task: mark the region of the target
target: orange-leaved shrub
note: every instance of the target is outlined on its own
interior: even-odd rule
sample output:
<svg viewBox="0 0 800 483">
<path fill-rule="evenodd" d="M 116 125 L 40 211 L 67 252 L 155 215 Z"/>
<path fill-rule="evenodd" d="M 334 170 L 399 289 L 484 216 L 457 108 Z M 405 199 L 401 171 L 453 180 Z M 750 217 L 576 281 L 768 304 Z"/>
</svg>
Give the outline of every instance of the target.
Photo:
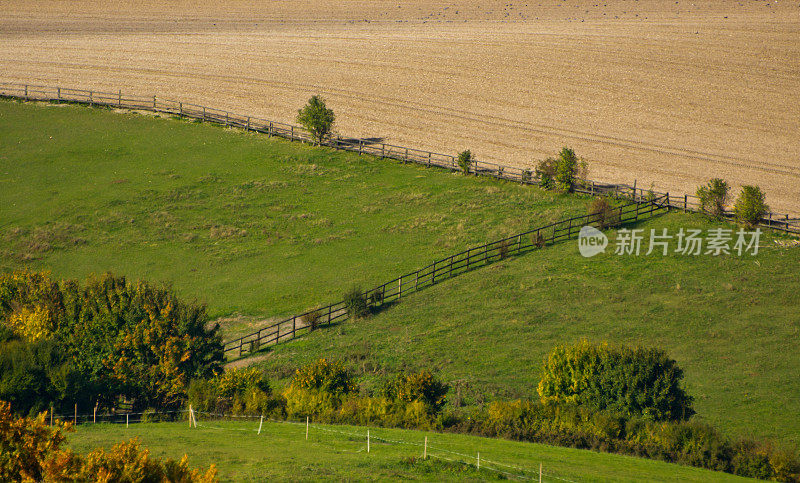
<svg viewBox="0 0 800 483">
<path fill-rule="evenodd" d="M 216 468 L 212 465 L 205 473 L 188 467 L 188 459 L 186 455 L 179 461 L 168 459 L 162 460 L 150 457 L 149 450 L 142 448 L 137 440 L 116 444 L 108 451 L 97 449 L 84 456 L 63 447 L 66 438 L 64 432 L 73 430 L 71 424 L 58 422 L 53 426 L 48 426 L 44 412 L 35 417 L 17 417 L 12 414 L 10 404 L 0 400 L 0 481 L 15 482 L 49 481 L 56 482 L 92 481 L 103 482 L 121 481 L 206 483 L 216 481 Z"/>
</svg>

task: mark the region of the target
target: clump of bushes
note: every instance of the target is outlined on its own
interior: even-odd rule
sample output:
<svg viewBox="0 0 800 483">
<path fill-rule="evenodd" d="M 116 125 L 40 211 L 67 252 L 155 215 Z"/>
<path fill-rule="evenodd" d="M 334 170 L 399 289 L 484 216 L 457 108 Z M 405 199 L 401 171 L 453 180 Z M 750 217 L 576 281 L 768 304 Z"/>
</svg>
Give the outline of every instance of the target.
<svg viewBox="0 0 800 483">
<path fill-rule="evenodd" d="M 620 211 L 614 207 L 606 197 L 600 197 L 592 200 L 589 205 L 587 211 L 590 222 L 593 222 L 597 224 L 598 228 L 603 229 L 616 226 L 620 223 Z"/>
<path fill-rule="evenodd" d="M 468 175 L 470 167 L 473 161 L 472 154 L 470 150 L 466 150 L 459 153 L 457 159 L 457 164 L 461 169 L 464 175 Z"/>
<path fill-rule="evenodd" d="M 539 183 L 542 188 L 550 190 L 555 189 L 564 192 L 571 192 L 579 178 L 586 176 L 586 163 L 580 160 L 572 149 L 567 147 L 563 147 L 557 158 L 548 158 L 540 162 L 536 168 L 536 174 L 539 179 Z"/>
<path fill-rule="evenodd" d="M 366 295 L 364 293 L 359 286 L 354 286 L 344 294 L 344 305 L 349 317 L 356 319 L 366 317 L 369 313 L 369 307 Z"/>
<path fill-rule="evenodd" d="M 186 455 L 179 461 L 169 459 L 161 460 L 150 456 L 148 449 L 142 448 L 136 439 L 115 445 L 107 452 L 100 448 L 84 456 L 63 447 L 66 438 L 63 432 L 72 431 L 72 425 L 59 423 L 50 427 L 45 421 L 45 412 L 33 418 L 24 417 L 18 418 L 12 415 L 8 402 L 0 401 L 0 481 L 49 481 L 56 482 L 89 481 L 174 481 L 203 483 L 216 481 L 216 468 L 212 465 L 205 473 L 189 468 Z"/>
<path fill-rule="evenodd" d="M 195 410 L 212 413 L 225 414 L 260 414 L 275 417 L 283 416 L 285 401 L 272 393 L 268 379 L 262 370 L 254 367 L 249 368 L 235 368 L 224 372 L 213 378 L 205 380 L 199 379 L 193 380 L 188 389 L 188 401 Z"/>
<path fill-rule="evenodd" d="M 559 404 L 544 404 L 532 401 L 518 400 L 493 402 L 486 409 L 460 422 L 463 431 L 490 436 L 632 455 L 727 472 L 743 476 L 784 481 L 800 481 L 800 462 L 793 452 L 750 441 L 734 441 L 706 424 L 688 421 L 657 422 L 640 417 L 630 417 L 611 411 L 598 411 L 590 407 L 567 403 Z"/>
<path fill-rule="evenodd" d="M 699 187 L 696 194 L 700 201 L 700 207 L 701 211 L 713 217 L 720 218 L 724 216 L 725 212 L 725 206 L 728 201 L 728 196 L 729 186 L 725 181 L 719 178 L 715 178 L 710 180 L 707 185 Z"/>
<path fill-rule="evenodd" d="M 424 370 L 417 373 L 400 373 L 391 381 L 385 387 L 384 393 L 387 398 L 409 403 L 419 401 L 424 403 L 435 412 L 438 412 L 446 402 L 446 395 L 449 389 L 449 386 L 436 380 L 430 372 Z"/>
<path fill-rule="evenodd" d="M 735 215 L 737 220 L 748 227 L 752 228 L 759 224 L 764 217 L 769 212 L 769 208 L 765 201 L 765 195 L 758 186 L 745 185 L 735 203 L 734 208 Z"/>
<path fill-rule="evenodd" d="M 544 361 L 542 377 L 538 386 L 538 392 L 543 403 L 575 404 L 599 410 L 608 410 L 629 417 L 640 417 L 655 421 L 668 421 L 685 420 L 694 414 L 692 399 L 680 385 L 684 372 L 662 350 L 635 348 L 591 344 L 585 340 L 580 343 L 555 347 Z"/>
<path fill-rule="evenodd" d="M 207 329 L 208 317 L 204 306 L 179 300 L 170 288 L 142 282 L 133 283 L 111 274 L 89 277 L 83 284 L 73 280 L 55 281 L 48 274 L 22 271 L 0 275 L 0 396 L 13 402 L 15 411 L 24 414 L 33 414 L 54 404 L 57 409 L 66 409 L 77 403 L 84 407 L 93 406 L 98 398 L 103 405 L 112 405 L 120 396 L 135 401 L 135 409 L 180 407 L 185 399 L 187 386 L 192 378 L 210 377 L 219 371 L 222 358 L 222 343 L 216 327 Z"/>
</svg>

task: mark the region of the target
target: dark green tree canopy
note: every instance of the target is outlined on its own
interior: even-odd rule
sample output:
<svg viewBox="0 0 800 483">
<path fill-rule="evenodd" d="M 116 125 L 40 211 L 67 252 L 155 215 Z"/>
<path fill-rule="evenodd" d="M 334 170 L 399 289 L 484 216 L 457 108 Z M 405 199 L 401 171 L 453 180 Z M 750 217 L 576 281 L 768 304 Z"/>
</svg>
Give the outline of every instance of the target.
<svg viewBox="0 0 800 483">
<path fill-rule="evenodd" d="M 325 136 L 331 132 L 335 120 L 335 116 L 333 110 L 327 108 L 324 99 L 317 95 L 313 95 L 303 108 L 298 111 L 297 122 L 307 129 L 314 137 L 317 143 L 321 143 Z"/>
</svg>

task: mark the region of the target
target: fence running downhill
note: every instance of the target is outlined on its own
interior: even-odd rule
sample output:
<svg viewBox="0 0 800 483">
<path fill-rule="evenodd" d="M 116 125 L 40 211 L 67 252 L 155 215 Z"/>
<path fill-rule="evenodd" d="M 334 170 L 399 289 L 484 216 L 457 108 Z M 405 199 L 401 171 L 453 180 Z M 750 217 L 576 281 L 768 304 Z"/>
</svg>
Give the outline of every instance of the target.
<svg viewBox="0 0 800 483">
<path fill-rule="evenodd" d="M 471 248 L 438 260 L 418 270 L 406 274 L 363 292 L 369 308 L 373 310 L 391 302 L 398 301 L 409 294 L 436 284 L 460 274 L 501 260 L 513 255 L 518 255 L 577 236 L 583 226 L 603 222 L 603 214 L 597 213 L 568 218 L 482 245 Z M 291 317 L 243 336 L 224 343 L 224 352 L 242 356 L 245 352 L 252 353 L 268 346 L 288 341 L 323 326 L 329 326 L 350 317 L 344 300 Z M 619 197 L 630 197 L 631 201 L 615 209 L 614 218 L 615 224 L 632 223 L 668 211 L 667 195 L 653 199 L 641 191 L 618 192 Z"/>
</svg>

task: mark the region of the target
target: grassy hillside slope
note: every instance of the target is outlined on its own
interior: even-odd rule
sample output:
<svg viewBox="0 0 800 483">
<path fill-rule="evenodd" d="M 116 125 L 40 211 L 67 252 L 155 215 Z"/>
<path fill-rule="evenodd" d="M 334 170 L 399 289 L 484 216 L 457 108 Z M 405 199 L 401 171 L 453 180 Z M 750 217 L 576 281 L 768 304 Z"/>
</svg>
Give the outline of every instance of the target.
<svg viewBox="0 0 800 483">
<path fill-rule="evenodd" d="M 216 463 L 221 481 L 265 481 L 373 480 L 404 479 L 430 481 L 468 481 L 506 479 L 530 479 L 538 481 L 539 463 L 543 465 L 543 481 L 747 481 L 728 474 L 631 457 L 503 440 L 405 430 L 370 428 L 370 454 L 366 453 L 366 427 L 312 425 L 308 441 L 305 440 L 305 424 L 264 423 L 261 435 L 257 434 L 258 421 L 238 422 L 204 422 L 201 418 L 198 429 L 189 429 L 185 423 L 160 423 L 136 424 L 126 428 L 120 425 L 84 425 L 67 441 L 74 450 L 85 452 L 100 446 L 107 448 L 122 440 L 138 436 L 156 457 L 167 456 L 177 459 L 188 453 L 190 465 L 201 468 Z M 421 458 L 425 435 L 428 439 L 429 459 L 424 462 Z M 475 466 L 478 451 L 481 455 L 482 467 L 479 472 Z M 502 474 L 488 468 L 507 472 Z"/>
<path fill-rule="evenodd" d="M 207 125 L 83 107 L 0 101 L 0 266 L 0 270 L 21 267 L 52 270 L 56 276 L 73 277 L 110 270 L 134 278 L 170 281 L 181 294 L 206 300 L 215 316 L 238 312 L 265 317 L 293 313 L 337 300 L 353 283 L 378 284 L 426 264 L 440 256 L 570 214 L 584 213 L 585 200 L 493 180 L 469 178 L 441 171 L 301 145 Z"/>
<path fill-rule="evenodd" d="M 323 356 L 344 359 L 360 376 L 364 387 L 371 387 L 386 375 L 401 370 L 429 369 L 451 383 L 450 400 L 461 398 L 467 406 L 495 398 L 535 397 L 542 359 L 556 344 L 574 342 L 582 338 L 666 349 L 685 371 L 685 382 L 700 417 L 736 434 L 768 436 L 799 443 L 800 373 L 796 347 L 799 335 L 800 249 L 780 247 L 770 235 L 761 240 L 764 246 L 756 256 L 668 255 L 615 256 L 613 236 L 607 252 L 590 259 L 580 257 L 575 240 L 495 264 L 405 298 L 396 306 L 369 319 L 348 322 L 264 353 L 261 363 L 279 379 L 290 375 L 289 368 Z M 707 229 L 718 225 L 699 216 L 673 213 L 640 224 L 639 229 L 666 228 L 674 235 L 681 227 Z"/>
</svg>

